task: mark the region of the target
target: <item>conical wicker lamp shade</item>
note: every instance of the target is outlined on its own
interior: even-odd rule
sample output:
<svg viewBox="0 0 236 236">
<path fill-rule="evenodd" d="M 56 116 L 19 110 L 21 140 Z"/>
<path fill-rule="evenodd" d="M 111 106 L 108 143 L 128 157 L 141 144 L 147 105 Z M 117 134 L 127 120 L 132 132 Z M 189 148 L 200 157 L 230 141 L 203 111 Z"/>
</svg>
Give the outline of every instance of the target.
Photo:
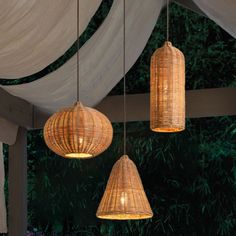
<svg viewBox="0 0 236 236">
<path fill-rule="evenodd" d="M 44 138 L 46 143 L 49 148 L 57 154 L 63 157 L 68 158 L 89 158 L 94 157 L 98 155 L 107 149 L 110 145 L 112 141 L 113 135 L 113 129 L 111 124 L 107 117 L 101 113 L 94 109 L 88 107 L 84 107 L 79 101 L 74 106 L 66 108 L 54 114 L 49 118 L 44 127 Z"/>
<path fill-rule="evenodd" d="M 150 87 L 150 126 L 151 130 L 158 132 L 176 132 L 181 131 L 185 129 L 185 61 L 183 53 L 178 49 L 172 46 L 171 42 L 166 41 L 163 46 L 155 51 L 151 58 L 151 63 L 150 72 L 151 76 Z"/>
<path fill-rule="evenodd" d="M 128 155 L 123 155 L 115 164 L 112 169 L 103 197 L 98 208 L 96 216 L 103 219 L 118 220 L 134 220 L 151 218 L 153 215 L 151 208 L 143 188 L 143 186 L 136 167 L 133 161 L 129 159 Z"/>
</svg>

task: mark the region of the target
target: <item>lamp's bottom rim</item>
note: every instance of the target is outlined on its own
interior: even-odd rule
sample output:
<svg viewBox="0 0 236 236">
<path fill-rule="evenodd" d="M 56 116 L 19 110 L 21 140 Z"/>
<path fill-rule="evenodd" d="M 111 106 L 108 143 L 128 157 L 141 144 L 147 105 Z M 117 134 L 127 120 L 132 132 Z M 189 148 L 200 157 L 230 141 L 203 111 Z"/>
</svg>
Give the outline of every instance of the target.
<svg viewBox="0 0 236 236">
<path fill-rule="evenodd" d="M 174 132 L 180 132 L 185 130 L 185 127 L 170 127 L 172 128 L 168 127 L 161 127 L 155 128 L 151 127 L 151 130 L 155 132 L 169 133 Z"/>
<path fill-rule="evenodd" d="M 64 155 L 66 156 L 64 157 L 69 158 L 81 158 L 82 159 L 91 158 L 94 156 L 92 154 L 86 153 L 69 153 Z"/>
<path fill-rule="evenodd" d="M 116 213 L 114 214 L 96 214 L 97 218 L 111 220 L 135 220 L 148 219 L 153 217 L 153 214 L 149 213 L 150 214 L 144 213 L 146 214 L 139 213 L 141 214 L 134 214 L 130 213 L 124 214 L 126 213 L 122 214 L 121 213 L 117 214 Z"/>
</svg>

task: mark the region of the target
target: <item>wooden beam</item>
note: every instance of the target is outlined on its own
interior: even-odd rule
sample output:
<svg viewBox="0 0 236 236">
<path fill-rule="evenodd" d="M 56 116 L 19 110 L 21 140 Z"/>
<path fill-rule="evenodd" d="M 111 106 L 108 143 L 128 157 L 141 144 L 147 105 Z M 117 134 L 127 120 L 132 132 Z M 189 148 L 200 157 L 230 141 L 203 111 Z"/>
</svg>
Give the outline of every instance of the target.
<svg viewBox="0 0 236 236">
<path fill-rule="evenodd" d="M 24 127 L 31 127 L 32 125 L 32 105 L 29 103 L 20 98 L 11 95 L 7 92 L 4 89 L 0 88 L 0 117 L 2 117 L 16 124 L 20 125 Z"/>
<path fill-rule="evenodd" d="M 5 119 L 0 117 L 0 131 L 1 129 L 0 136 L 0 142 L 2 142 L 9 145 L 13 145 L 16 141 L 17 134 L 18 130 L 18 126 L 11 122 Z"/>
<path fill-rule="evenodd" d="M 33 128 L 33 125 L 35 128 L 39 128 L 43 126 L 43 124 L 49 115 L 41 112 L 31 104 L 28 102 L 18 97 L 16 97 L 10 94 L 6 91 L 4 89 L 0 88 L 0 117 L 1 117 L 13 123 L 22 127 L 29 128 Z M 33 122 L 33 117 L 35 118 Z"/>
<path fill-rule="evenodd" d="M 214 89 L 207 89 L 187 91 L 186 98 L 186 116 L 190 118 L 212 117 L 223 116 L 231 116 L 236 115 L 236 107 L 235 103 L 236 99 L 236 88 L 218 88 Z"/>
<path fill-rule="evenodd" d="M 187 108 L 186 116 L 192 118 L 232 115 L 236 115 L 236 106 L 234 106 L 236 99 L 236 88 L 217 88 L 215 89 L 206 89 L 186 91 L 186 110 Z M 49 116 L 50 115 L 41 112 L 30 104 L 22 99 L 13 96 L 0 88 L 0 117 L 10 121 L 23 127 L 41 129 L 44 125 Z M 145 121 L 149 120 L 149 94 L 136 94 L 132 95 L 127 95 L 127 121 Z M 100 103 L 95 107 L 108 116 L 112 122 L 121 122 L 123 119 L 123 96 L 108 96 Z"/>
<path fill-rule="evenodd" d="M 23 236 L 27 235 L 27 130 L 24 128 L 19 128 L 15 145 L 9 146 L 9 207 L 8 205 L 9 213 L 9 219 L 8 224 L 9 232 L 8 236 Z"/>
<path fill-rule="evenodd" d="M 194 90 L 186 91 L 186 116 L 190 118 L 211 117 L 215 116 L 219 116 L 236 115 L 236 107 L 235 103 L 236 99 L 236 88 L 218 88 L 214 89 L 208 89 Z M 149 94 L 135 94 L 133 95 L 127 95 L 127 121 L 149 121 Z M 95 108 L 107 115 L 112 122 L 123 122 L 123 96 L 108 96 Z"/>
</svg>

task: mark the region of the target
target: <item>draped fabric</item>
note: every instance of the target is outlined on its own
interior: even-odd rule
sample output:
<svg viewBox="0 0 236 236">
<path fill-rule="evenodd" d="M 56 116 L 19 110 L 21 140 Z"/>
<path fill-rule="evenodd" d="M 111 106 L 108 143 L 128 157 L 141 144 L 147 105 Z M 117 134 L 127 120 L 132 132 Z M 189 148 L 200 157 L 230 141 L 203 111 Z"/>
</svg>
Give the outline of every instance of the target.
<svg viewBox="0 0 236 236">
<path fill-rule="evenodd" d="M 194 0 L 194 1 L 198 6 L 206 15 L 220 26 L 235 38 L 236 38 L 236 1 L 234 0 Z"/>
<path fill-rule="evenodd" d="M 123 73 L 122 63 L 123 53 L 122 46 L 123 38 L 123 1 L 118 0 L 114 0 L 112 7 L 107 17 L 103 23 L 95 33 L 85 44 L 80 50 L 80 99 L 86 105 L 93 106 L 102 100 L 119 81 L 122 77 Z M 22 98 L 37 106 L 43 111 L 51 113 L 62 107 L 71 105 L 76 99 L 77 82 L 76 81 L 76 73 L 77 67 L 75 54 L 68 62 L 52 73 L 36 81 L 27 84 L 12 86 L 4 86 L 5 90 L 14 95 Z M 155 25 L 164 1 L 150 0 L 126 0 L 126 72 L 132 67 L 144 48 Z M 227 0 L 223 1 L 219 0 L 194 0 L 195 6 L 197 5 L 201 10 L 213 20 L 234 36 L 236 33 L 236 1 L 232 0 Z M 0 62 L 0 74 L 2 72 Z M 54 50 L 56 51 L 61 47 L 58 47 Z M 0 54 L 0 61 L 1 63 L 1 52 Z M 184 4 L 184 0 L 180 1 Z M 35 63 L 33 59 L 31 63 Z"/>
<path fill-rule="evenodd" d="M 5 196 L 4 190 L 5 176 L 4 166 L 3 151 L 3 147 L 1 142 L 0 144 L 0 233 L 7 233 L 6 213 Z"/>
<path fill-rule="evenodd" d="M 123 1 L 118 0 L 114 0 L 112 7 L 107 17 L 101 26 L 80 50 L 80 97 L 84 105 L 93 106 L 102 100 L 119 81 L 122 77 L 123 73 Z M 76 78 L 76 72 L 77 68 L 76 55 L 56 71 L 36 81 L 26 84 L 14 86 L 4 86 L 4 89 L 13 95 L 21 97 L 37 106 L 43 110 L 48 112 L 52 112 L 57 110 L 61 107 L 67 106 L 73 104 L 76 99 L 76 91 L 77 87 Z M 151 0 L 126 0 L 126 72 L 129 70 L 138 58 L 145 46 L 155 25 L 161 9 L 163 5 L 163 1 Z"/>
<path fill-rule="evenodd" d="M 37 72 L 41 70 L 57 59 L 69 49 L 75 41 L 77 36 L 76 32 L 77 12 L 77 0 L 0 0 L 0 78 L 5 78 L 12 79 L 27 76 Z M 101 0 L 80 0 L 80 33 L 84 31 L 90 20 L 101 3 Z"/>
</svg>

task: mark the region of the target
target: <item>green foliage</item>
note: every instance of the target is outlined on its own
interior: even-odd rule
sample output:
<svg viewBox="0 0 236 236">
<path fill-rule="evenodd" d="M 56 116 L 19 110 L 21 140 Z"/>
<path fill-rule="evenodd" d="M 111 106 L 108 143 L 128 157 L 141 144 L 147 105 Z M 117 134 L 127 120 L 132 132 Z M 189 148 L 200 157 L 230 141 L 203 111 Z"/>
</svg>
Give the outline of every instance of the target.
<svg viewBox="0 0 236 236">
<path fill-rule="evenodd" d="M 99 220 L 95 217 L 96 210 L 103 193 L 111 168 L 115 162 L 122 154 L 122 124 L 114 124 L 115 135 L 112 146 L 103 154 L 95 159 L 87 160 L 66 160 L 55 155 L 47 149 L 42 139 L 42 133 L 34 132 L 29 133 L 29 213 L 29 220 L 31 224 L 47 232 L 47 235 L 51 235 L 53 230 L 59 232 L 64 235 L 68 232 L 74 232 L 80 235 L 146 235 L 186 235 L 190 236 L 199 235 L 233 235 L 236 228 L 236 173 L 235 158 L 236 154 L 235 137 L 236 122 L 234 117 L 224 117 L 220 118 L 211 118 L 188 120 L 186 132 L 174 134 L 159 134 L 149 131 L 149 124 L 145 122 L 128 123 L 128 137 L 127 146 L 129 155 L 135 162 L 138 168 L 148 197 L 154 212 L 154 218 L 150 220 L 132 221 L 123 222 Z"/>
<path fill-rule="evenodd" d="M 206 18 L 181 7 L 175 4 L 171 4 L 170 11 L 170 39 L 175 47 L 179 48 L 185 54 L 186 68 L 186 89 L 194 89 L 235 86 L 236 82 L 236 40 L 213 22 Z M 128 93 L 140 93 L 149 92 L 150 68 L 150 60 L 152 55 L 157 48 L 161 47 L 166 39 L 166 10 L 165 8 L 161 14 L 146 46 L 138 60 L 130 70 L 126 76 Z M 123 94 L 122 80 L 113 90 L 110 94 Z"/>
</svg>

